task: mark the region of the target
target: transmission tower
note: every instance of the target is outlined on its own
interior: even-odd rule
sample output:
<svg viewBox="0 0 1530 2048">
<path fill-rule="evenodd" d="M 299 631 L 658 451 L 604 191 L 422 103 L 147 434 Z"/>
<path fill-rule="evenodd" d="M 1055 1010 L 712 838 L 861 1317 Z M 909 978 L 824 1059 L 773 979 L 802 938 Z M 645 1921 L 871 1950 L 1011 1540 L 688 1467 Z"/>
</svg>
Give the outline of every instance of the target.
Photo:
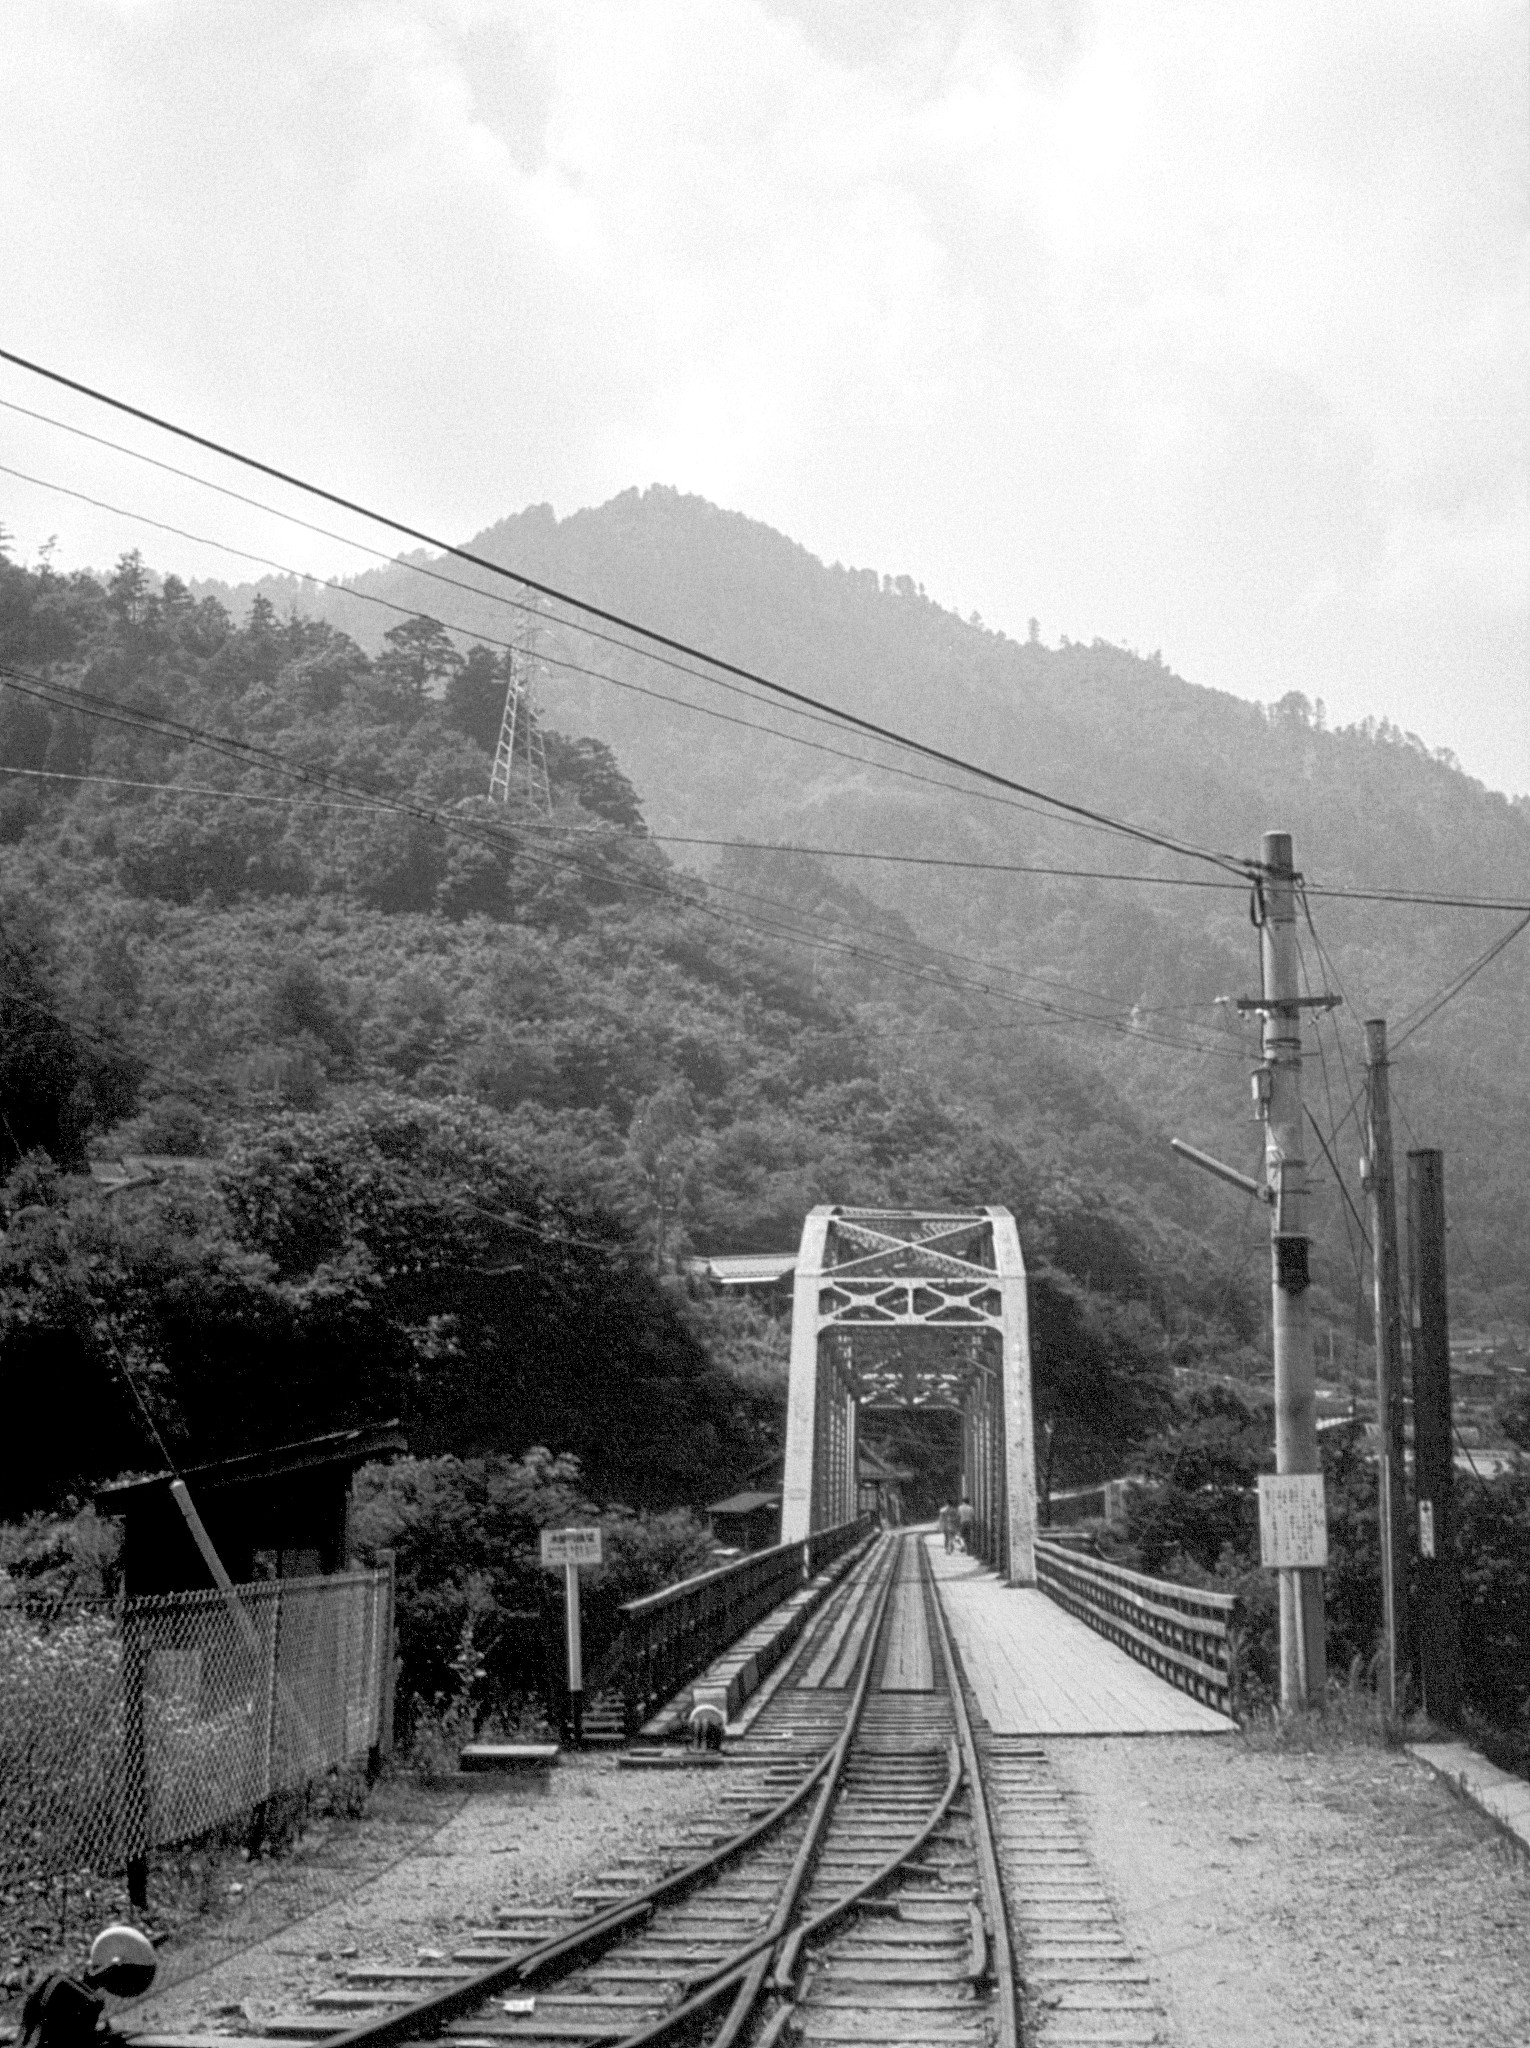
<svg viewBox="0 0 1530 2048">
<path fill-rule="evenodd" d="M 507 689 L 488 795 L 508 805 L 516 789 L 534 811 L 551 816 L 552 806 L 544 740 L 535 709 L 534 681 L 537 664 L 536 645 L 541 622 L 532 617 L 507 656 Z"/>
</svg>

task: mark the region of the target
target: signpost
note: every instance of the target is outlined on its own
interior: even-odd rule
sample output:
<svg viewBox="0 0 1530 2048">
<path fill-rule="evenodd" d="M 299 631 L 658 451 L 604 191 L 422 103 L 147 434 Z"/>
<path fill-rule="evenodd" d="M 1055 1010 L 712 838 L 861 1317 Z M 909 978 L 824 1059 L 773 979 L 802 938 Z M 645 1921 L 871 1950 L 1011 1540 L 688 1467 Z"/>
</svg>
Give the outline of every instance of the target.
<svg viewBox="0 0 1530 2048">
<path fill-rule="evenodd" d="M 580 1616 L 579 1567 L 601 1565 L 603 1561 L 602 1531 L 598 1526 L 543 1530 L 539 1536 L 542 1567 L 564 1571 L 567 1645 L 567 1676 L 572 1746 L 583 1747 L 583 1685 Z"/>
</svg>

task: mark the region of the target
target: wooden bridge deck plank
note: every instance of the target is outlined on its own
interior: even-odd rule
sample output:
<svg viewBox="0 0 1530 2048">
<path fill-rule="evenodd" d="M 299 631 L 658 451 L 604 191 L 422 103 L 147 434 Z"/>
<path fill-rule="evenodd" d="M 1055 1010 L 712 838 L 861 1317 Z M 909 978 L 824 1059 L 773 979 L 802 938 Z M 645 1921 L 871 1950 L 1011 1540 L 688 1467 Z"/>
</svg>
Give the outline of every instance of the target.
<svg viewBox="0 0 1530 2048">
<path fill-rule="evenodd" d="M 1038 1589 L 1007 1587 L 979 1561 L 957 1553 L 948 1556 L 937 1538 L 929 1540 L 930 1557 L 956 1642 L 986 1720 L 997 1734 L 1049 1736 L 1142 1734 L 1229 1733 L 1235 1725 L 1226 1717 L 1175 1688 L 1069 1614 Z"/>
</svg>

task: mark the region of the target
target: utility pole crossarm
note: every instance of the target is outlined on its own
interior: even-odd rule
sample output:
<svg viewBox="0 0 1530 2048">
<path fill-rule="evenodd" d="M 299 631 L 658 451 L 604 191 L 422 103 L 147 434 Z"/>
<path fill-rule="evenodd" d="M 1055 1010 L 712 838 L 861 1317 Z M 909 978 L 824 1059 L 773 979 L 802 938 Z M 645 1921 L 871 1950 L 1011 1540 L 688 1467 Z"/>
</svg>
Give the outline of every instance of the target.
<svg viewBox="0 0 1530 2048">
<path fill-rule="evenodd" d="M 1275 1202 L 1275 1193 L 1273 1189 L 1181 1140 L 1175 1138 L 1170 1140 L 1171 1147 L 1175 1152 L 1213 1175 L 1268 1204 Z"/>
<path fill-rule="evenodd" d="M 1328 1011 L 1341 1006 L 1344 998 L 1332 992 L 1318 995 L 1300 996 L 1292 995 L 1252 997 L 1242 996 L 1235 999 L 1234 1007 L 1241 1012 L 1265 1013 L 1278 1006 L 1283 1009 L 1298 1008 Z"/>
</svg>

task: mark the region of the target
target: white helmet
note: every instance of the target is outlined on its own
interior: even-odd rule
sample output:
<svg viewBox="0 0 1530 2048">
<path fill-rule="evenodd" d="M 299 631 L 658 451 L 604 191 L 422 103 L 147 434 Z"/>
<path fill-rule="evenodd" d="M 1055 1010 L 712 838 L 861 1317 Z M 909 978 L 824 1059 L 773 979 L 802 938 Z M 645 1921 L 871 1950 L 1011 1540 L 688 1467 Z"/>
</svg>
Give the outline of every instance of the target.
<svg viewBox="0 0 1530 2048">
<path fill-rule="evenodd" d="M 121 1924 L 108 1927 L 97 1936 L 91 1947 L 87 1975 L 89 1983 L 118 1996 L 133 1997 L 148 1989 L 154 1978 L 156 1967 L 155 1951 L 147 1937 L 136 1928 Z"/>
</svg>

